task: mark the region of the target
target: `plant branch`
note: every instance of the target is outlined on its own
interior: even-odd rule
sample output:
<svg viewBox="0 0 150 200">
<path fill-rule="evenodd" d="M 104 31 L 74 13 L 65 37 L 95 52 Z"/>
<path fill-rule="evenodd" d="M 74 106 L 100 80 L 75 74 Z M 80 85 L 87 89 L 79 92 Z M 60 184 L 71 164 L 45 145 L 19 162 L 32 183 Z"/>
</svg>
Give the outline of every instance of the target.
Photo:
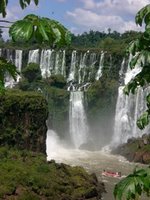
<svg viewBox="0 0 150 200">
<path fill-rule="evenodd" d="M 0 24 L 0 28 L 9 28 L 11 27 L 1 26 Z"/>
<path fill-rule="evenodd" d="M 11 22 L 7 20 L 0 20 L 0 22 L 7 23 L 13 23 L 15 22 Z"/>
</svg>

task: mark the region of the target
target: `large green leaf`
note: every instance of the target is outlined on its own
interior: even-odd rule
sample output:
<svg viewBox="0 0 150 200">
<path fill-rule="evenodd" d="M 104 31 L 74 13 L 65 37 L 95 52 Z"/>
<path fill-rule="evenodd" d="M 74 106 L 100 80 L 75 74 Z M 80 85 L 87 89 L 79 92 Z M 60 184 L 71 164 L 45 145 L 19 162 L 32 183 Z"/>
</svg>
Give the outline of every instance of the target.
<svg viewBox="0 0 150 200">
<path fill-rule="evenodd" d="M 12 37 L 13 41 L 17 41 L 20 42 L 25 41 L 25 42 L 30 40 L 33 34 L 34 28 L 34 27 L 29 21 L 25 20 L 23 20 L 25 21 L 21 20 L 19 21 L 18 21 L 11 26 L 9 30 L 9 33 Z"/>
<path fill-rule="evenodd" d="M 150 7 L 150 4 L 149 4 L 147 5 L 140 10 L 136 15 L 135 19 L 136 23 L 137 24 L 141 26 L 142 26 L 143 19 L 147 25 L 149 22 Z"/>
<path fill-rule="evenodd" d="M 149 124 L 150 120 L 149 121 L 150 117 L 148 111 L 147 111 L 143 113 L 137 121 L 137 125 L 140 129 L 144 129 L 146 125 L 147 126 Z"/>
<path fill-rule="evenodd" d="M 16 67 L 16 66 L 9 61 L 8 61 L 5 59 L 1 57 L 0 58 L 0 92 L 1 94 L 4 90 L 5 79 L 5 75 L 8 74 L 13 77 L 13 78 L 15 81 L 18 73 L 19 75 L 19 72 L 17 72 Z"/>
<path fill-rule="evenodd" d="M 67 29 L 62 25 L 58 22 L 54 20 L 51 20 L 47 18 L 41 18 L 35 15 L 31 14 L 32 15 L 28 15 L 22 20 L 18 21 L 11 26 L 9 33 L 13 40 L 14 41 L 18 42 L 19 41 L 26 42 L 31 40 L 32 39 L 39 43 L 54 44 L 58 45 L 56 46 L 61 46 L 68 45 L 71 41 L 71 35 Z"/>
<path fill-rule="evenodd" d="M 134 170 L 133 174 L 131 174 L 125 178 L 121 180 L 118 184 L 116 184 L 114 191 L 114 195 L 117 200 L 126 200 L 137 199 L 142 193 L 143 192 L 148 192 L 150 189 L 150 183 L 149 179 L 150 177 L 146 170 L 145 169 L 142 169 L 138 170 Z"/>
</svg>

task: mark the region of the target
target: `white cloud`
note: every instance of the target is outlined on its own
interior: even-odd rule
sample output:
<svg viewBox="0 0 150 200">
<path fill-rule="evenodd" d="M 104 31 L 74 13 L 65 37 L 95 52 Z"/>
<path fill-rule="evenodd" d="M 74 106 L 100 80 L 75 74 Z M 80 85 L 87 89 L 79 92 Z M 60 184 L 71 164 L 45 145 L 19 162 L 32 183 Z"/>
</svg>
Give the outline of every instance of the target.
<svg viewBox="0 0 150 200">
<path fill-rule="evenodd" d="M 82 8 L 78 8 L 71 12 L 68 11 L 67 14 L 72 21 L 77 24 L 80 28 L 80 30 L 88 30 L 92 29 L 94 30 L 105 31 L 109 28 L 113 29 L 111 30 L 116 30 L 119 32 L 124 32 L 124 31 L 133 29 L 135 30 L 139 30 L 139 27 L 136 27 L 135 23 L 132 21 L 124 21 L 120 16 L 110 15 L 103 15 L 97 14 L 89 10 L 81 9 Z"/>
<path fill-rule="evenodd" d="M 141 28 L 137 27 L 134 21 L 137 11 L 146 5 L 150 3 L 150 0 L 98 0 L 100 1 L 92 0 L 78 0 L 83 3 L 82 4 L 83 8 L 76 8 L 72 11 L 67 11 L 67 15 L 72 22 L 75 23 L 80 31 L 78 32 L 85 31 L 90 30 L 90 29 L 102 31 L 106 31 L 109 27 L 110 28 L 119 32 L 123 32 L 127 30 L 142 30 Z"/>
<path fill-rule="evenodd" d="M 80 0 L 83 4 L 85 9 L 94 9 L 96 6 L 96 2 L 95 4 L 94 0 Z"/>
</svg>

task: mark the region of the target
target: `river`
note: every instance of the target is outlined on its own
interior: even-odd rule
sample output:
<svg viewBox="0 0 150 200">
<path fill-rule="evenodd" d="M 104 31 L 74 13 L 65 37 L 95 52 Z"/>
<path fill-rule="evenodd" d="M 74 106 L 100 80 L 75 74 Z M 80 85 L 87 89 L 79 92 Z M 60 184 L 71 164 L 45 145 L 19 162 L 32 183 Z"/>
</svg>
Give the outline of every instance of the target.
<svg viewBox="0 0 150 200">
<path fill-rule="evenodd" d="M 105 168 L 105 170 L 116 171 L 120 171 L 124 177 L 125 176 L 126 176 L 133 171 L 135 167 L 145 167 L 144 165 L 135 163 L 129 162 L 123 157 L 121 156 L 113 155 L 106 151 L 90 151 L 74 149 L 69 148 L 65 147 L 65 143 L 64 142 L 59 140 L 58 136 L 53 133 L 53 135 L 47 135 L 47 150 L 48 160 L 53 159 L 57 162 L 61 162 L 73 166 L 83 166 L 89 173 L 93 173 L 94 172 L 97 176 L 98 180 L 104 182 L 107 193 L 103 193 L 103 200 L 114 200 L 113 193 L 113 191 L 115 184 L 121 179 L 119 178 L 108 177 L 102 176 L 102 172 Z M 147 200 L 149 199 L 145 197 L 141 197 L 141 200 Z"/>
</svg>

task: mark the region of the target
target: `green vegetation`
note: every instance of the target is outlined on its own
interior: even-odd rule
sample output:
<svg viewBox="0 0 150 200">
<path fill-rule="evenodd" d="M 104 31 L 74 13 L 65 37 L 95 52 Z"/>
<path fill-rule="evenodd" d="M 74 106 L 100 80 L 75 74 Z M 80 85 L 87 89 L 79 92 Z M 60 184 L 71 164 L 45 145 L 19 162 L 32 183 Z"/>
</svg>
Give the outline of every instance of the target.
<svg viewBox="0 0 150 200">
<path fill-rule="evenodd" d="M 69 93 L 66 89 L 66 79 L 61 75 L 51 75 L 51 76 L 44 79 L 45 78 L 42 79 L 41 75 L 41 71 L 39 65 L 34 63 L 30 63 L 23 69 L 22 74 L 23 76 L 19 83 L 14 87 L 24 91 L 30 91 L 30 93 L 35 92 L 35 91 L 39 93 L 47 100 L 48 106 L 49 116 L 49 120 L 47 120 L 51 123 L 47 125 L 50 126 L 50 127 L 57 131 L 58 134 L 64 138 L 64 133 L 68 132 L 68 128 L 69 98 Z"/>
<path fill-rule="evenodd" d="M 104 193 L 104 189 L 103 185 L 98 186 L 98 181 L 94 175 L 88 175 L 83 168 L 79 167 L 71 167 L 67 165 L 63 164 L 57 164 L 53 161 L 47 162 L 44 154 L 26 151 L 27 150 L 20 151 L 17 149 L 12 149 L 5 147 L 0 147 L 0 168 L 1 172 L 0 181 L 0 199 L 23 200 L 38 200 L 42 199 L 57 200 L 65 200 L 63 199 L 71 200 L 88 199 L 94 197 L 100 197 L 100 191 Z"/>
<path fill-rule="evenodd" d="M 53 48 L 53 45 L 58 46 L 64 46 L 70 44 L 71 40 L 70 34 L 68 30 L 62 25 L 58 22 L 54 20 L 42 17 L 42 18 L 39 17 L 33 14 L 29 14 L 31 15 L 28 15 L 21 20 L 16 21 L 10 28 L 9 31 L 10 36 L 11 36 L 13 41 L 16 42 L 30 42 L 31 40 L 35 42 L 36 43 L 41 43 L 39 44 L 45 43 L 51 45 Z"/>
<path fill-rule="evenodd" d="M 144 87 L 149 85 L 150 81 L 149 69 L 150 65 L 150 48 L 149 50 L 150 42 L 150 4 L 140 10 L 137 14 L 135 20 L 136 18 L 136 24 L 142 26 L 143 20 L 145 23 L 145 30 L 142 34 L 140 38 L 136 40 L 131 43 L 128 49 L 128 52 L 133 56 L 130 63 L 130 67 L 132 68 L 136 67 L 136 64 L 141 65 L 141 72 L 132 79 L 125 88 L 125 93 L 128 94 L 130 92 L 134 93 L 135 91 L 139 86 Z M 131 174 L 124 179 L 119 182 L 115 187 L 114 191 L 114 195 L 118 200 L 127 199 L 127 200 L 134 199 L 140 199 L 141 194 L 145 192 L 146 192 L 147 196 L 149 196 L 150 190 L 150 168 L 146 168 L 148 169 L 143 169 L 136 171 L 132 174 Z M 147 97 L 147 105 L 148 109 L 147 110 L 140 118 L 137 122 L 137 124 L 140 129 L 144 129 L 146 125 L 148 125 L 150 121 L 149 122 L 150 116 L 150 93 Z M 143 60 L 144 57 L 144 62 Z"/>
<path fill-rule="evenodd" d="M 115 197 L 117 197 L 117 199 L 121 200 L 125 199 L 126 200 L 136 199 L 137 200 L 139 199 L 140 200 L 141 195 L 144 191 L 149 197 L 150 183 L 150 169 L 148 168 L 146 169 L 139 169 L 134 171 L 133 174 L 128 175 L 125 179 L 121 180 L 117 186 L 115 187 L 114 192 Z"/>
<path fill-rule="evenodd" d="M 0 93 L 3 93 L 4 92 L 5 76 L 7 74 L 11 75 L 14 79 L 15 81 L 18 73 L 16 70 L 16 69 L 15 65 L 5 59 L 1 57 L 0 58 Z"/>
<path fill-rule="evenodd" d="M 1 0 L 0 3 L 0 15 L 1 13 L 4 18 L 7 14 L 6 11 L 7 3 L 8 5 L 8 0 Z M 26 8 L 31 2 L 31 0 L 20 0 L 19 2 L 22 9 Z M 39 0 L 38 2 L 38 0 L 34 0 L 35 5 L 38 5 Z"/>
<path fill-rule="evenodd" d="M 129 43 L 133 40 L 137 39 L 141 36 L 141 32 L 131 31 L 127 31 L 124 33 L 122 33 L 122 34 L 116 31 L 111 32 L 113 33 L 108 33 L 96 31 L 91 30 L 91 31 L 83 33 L 84 34 L 78 35 L 76 36 L 72 34 L 72 41 L 71 46 L 76 49 L 87 49 L 87 48 L 93 51 L 95 50 L 98 51 L 103 50 L 108 52 L 112 54 L 112 53 L 123 54 L 121 55 L 125 54 L 125 50 Z"/>
<path fill-rule="evenodd" d="M 11 90 L 5 92 L 5 95 L 0 95 L 0 125 L 1 129 L 0 130 L 0 145 L 3 146 L 5 145 L 14 146 L 20 149 L 26 149 L 39 152 L 44 152 L 45 154 L 46 148 L 46 143 L 45 145 L 47 127 L 46 126 L 46 122 L 48 115 L 48 110 L 47 103 L 45 99 L 40 93 L 28 92 L 24 92 L 17 90 Z"/>
<path fill-rule="evenodd" d="M 47 124 L 53 129 L 56 130 L 56 131 L 60 137 L 64 138 L 66 134 L 68 132 L 68 128 L 69 104 L 69 92 L 64 89 L 57 87 L 46 85 L 44 85 L 44 87 L 42 89 L 44 95 L 47 100 L 48 104 L 49 116 L 49 123 L 51 124 Z"/>
</svg>

